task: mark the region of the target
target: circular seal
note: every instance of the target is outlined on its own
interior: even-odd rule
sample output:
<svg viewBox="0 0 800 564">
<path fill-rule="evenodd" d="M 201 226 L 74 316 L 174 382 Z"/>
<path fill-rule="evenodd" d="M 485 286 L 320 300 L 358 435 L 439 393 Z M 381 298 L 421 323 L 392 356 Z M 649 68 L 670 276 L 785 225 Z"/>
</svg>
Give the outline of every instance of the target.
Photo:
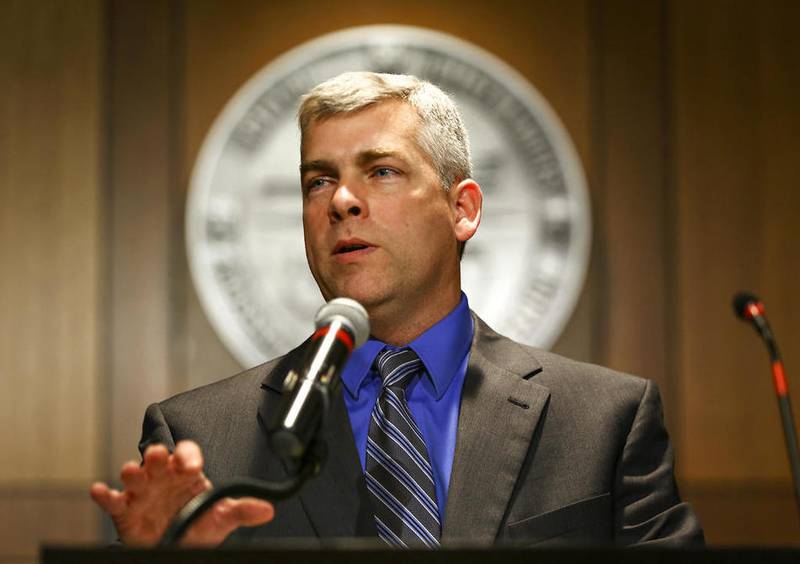
<svg viewBox="0 0 800 564">
<path fill-rule="evenodd" d="M 210 130 L 195 164 L 187 206 L 186 233 L 191 274 L 205 311 L 220 338 L 244 367 L 287 352 L 310 334 L 314 314 L 323 301 L 308 268 L 303 245 L 299 168 L 299 133 L 295 118 L 300 96 L 319 83 L 342 72 L 358 70 L 410 74 L 432 82 L 453 96 L 460 108 L 470 137 L 475 176 L 485 195 L 482 226 L 467 246 L 462 263 L 462 280 L 472 308 L 496 330 L 518 341 L 546 348 L 554 343 L 574 308 L 584 280 L 590 249 L 589 201 L 582 167 L 566 131 L 541 95 L 514 70 L 494 56 L 462 40 L 438 32 L 407 26 L 364 26 L 329 34 L 293 49 L 257 73 L 231 99 Z"/>
</svg>

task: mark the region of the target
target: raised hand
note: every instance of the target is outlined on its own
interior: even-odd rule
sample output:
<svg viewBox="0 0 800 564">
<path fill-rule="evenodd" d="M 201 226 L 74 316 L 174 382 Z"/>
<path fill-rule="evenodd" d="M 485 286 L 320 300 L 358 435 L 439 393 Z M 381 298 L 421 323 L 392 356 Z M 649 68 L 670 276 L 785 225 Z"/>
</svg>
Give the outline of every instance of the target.
<svg viewBox="0 0 800 564">
<path fill-rule="evenodd" d="M 156 544 L 177 512 L 194 497 L 213 486 L 203 473 L 203 458 L 199 446 L 191 441 L 180 441 L 171 455 L 163 445 L 151 445 L 145 450 L 142 465 L 131 460 L 123 465 L 120 476 L 124 489 L 120 491 L 110 488 L 104 483 L 98 482 L 91 485 L 90 494 L 96 503 L 111 516 L 120 538 L 124 544 L 139 546 L 152 546 Z M 227 498 L 218 502 L 189 528 L 182 540 L 183 545 L 214 546 L 220 543 L 237 527 L 258 525 L 270 521 L 274 514 L 273 506 L 268 502 L 252 498 L 231 499 Z"/>
</svg>

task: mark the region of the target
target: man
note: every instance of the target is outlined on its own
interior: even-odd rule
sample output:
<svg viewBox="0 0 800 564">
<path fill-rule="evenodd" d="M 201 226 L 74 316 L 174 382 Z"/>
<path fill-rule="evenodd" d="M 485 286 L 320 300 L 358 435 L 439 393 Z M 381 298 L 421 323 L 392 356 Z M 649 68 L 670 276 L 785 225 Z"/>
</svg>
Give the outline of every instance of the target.
<svg viewBox="0 0 800 564">
<path fill-rule="evenodd" d="M 440 89 L 409 76 L 347 73 L 319 85 L 304 98 L 300 108 L 303 221 L 308 264 L 325 299 L 344 296 L 358 300 L 369 312 L 372 336 L 348 363 L 322 434 L 332 452 L 321 474 L 308 483 L 297 498 L 273 506 L 255 499 L 223 500 L 187 532 L 187 543 L 214 545 L 227 538 L 250 541 L 272 537 L 378 537 L 395 546 L 437 546 L 440 542 L 593 543 L 685 545 L 702 543 L 702 532 L 690 507 L 680 501 L 674 481 L 672 451 L 662 422 L 659 395 L 653 383 L 530 348 L 496 334 L 471 312 L 461 291 L 459 263 L 464 244 L 478 230 L 483 194 L 471 175 L 467 137 L 456 107 Z M 243 476 L 277 480 L 287 474 L 269 450 L 263 426 L 280 402 L 283 378 L 303 352 L 303 345 L 284 356 L 228 379 L 149 406 L 142 439 L 143 463 L 128 462 L 121 471 L 122 493 L 95 483 L 91 495 L 113 518 L 123 543 L 154 544 L 181 505 L 216 482 Z"/>
</svg>

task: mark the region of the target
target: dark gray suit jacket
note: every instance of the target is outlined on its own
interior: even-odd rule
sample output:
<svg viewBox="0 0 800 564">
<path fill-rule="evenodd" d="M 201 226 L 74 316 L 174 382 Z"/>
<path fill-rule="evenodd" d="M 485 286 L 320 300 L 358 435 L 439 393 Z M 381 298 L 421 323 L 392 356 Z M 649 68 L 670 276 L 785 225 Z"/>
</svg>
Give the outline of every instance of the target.
<svg viewBox="0 0 800 564">
<path fill-rule="evenodd" d="M 680 545 L 703 544 L 702 532 L 691 507 L 680 501 L 673 474 L 673 454 L 663 422 L 659 394 L 653 382 L 574 361 L 512 341 L 494 332 L 475 315 L 475 332 L 461 402 L 455 455 L 442 534 L 443 542 L 482 544 L 505 542 L 527 545 L 571 543 Z M 244 476 L 273 480 L 286 478 L 285 468 L 269 451 L 263 426 L 280 399 L 283 377 L 299 358 L 303 348 L 222 381 L 177 396 L 147 408 L 140 448 L 159 441 L 171 449 L 178 440 L 193 439 L 203 448 L 207 476 L 216 484 Z M 322 433 L 331 452 L 322 473 L 308 483 L 296 498 L 277 504 L 275 521 L 261 527 L 237 530 L 229 540 L 254 542 L 272 537 L 293 538 L 376 537 L 372 512 L 343 398 L 339 390 Z"/>
</svg>

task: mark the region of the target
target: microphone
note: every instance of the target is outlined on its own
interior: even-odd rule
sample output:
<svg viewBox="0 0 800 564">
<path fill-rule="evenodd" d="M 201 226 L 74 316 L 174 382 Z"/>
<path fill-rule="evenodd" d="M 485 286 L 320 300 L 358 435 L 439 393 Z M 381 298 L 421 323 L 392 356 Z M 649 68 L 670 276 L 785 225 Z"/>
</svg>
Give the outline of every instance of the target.
<svg viewBox="0 0 800 564">
<path fill-rule="evenodd" d="M 774 336 L 765 316 L 765 310 L 763 302 L 753 294 L 745 292 L 739 292 L 734 296 L 732 304 L 736 314 L 740 319 L 751 322 L 756 332 L 760 335 L 767 345 L 770 356 L 771 362 L 780 362 L 780 356 Z"/>
<path fill-rule="evenodd" d="M 267 426 L 270 445 L 274 452 L 294 469 L 289 478 L 280 482 L 271 482 L 248 478 L 240 478 L 201 493 L 187 503 L 173 520 L 158 543 L 160 547 L 175 545 L 192 524 L 218 501 L 226 497 L 252 496 L 275 503 L 289 498 L 297 492 L 307 480 L 320 471 L 325 459 L 325 444 L 314 441 L 328 408 L 330 395 L 338 386 L 340 373 L 352 351 L 365 343 L 369 335 L 369 324 L 367 312 L 358 302 L 347 298 L 336 298 L 321 307 L 315 318 L 316 330 L 307 349 L 299 372 L 291 369 L 283 384 L 284 400 Z"/>
<path fill-rule="evenodd" d="M 327 412 L 331 395 L 338 387 L 340 374 L 353 350 L 361 346 L 369 337 L 369 322 L 366 310 L 357 301 L 347 298 L 336 298 L 321 307 L 315 318 L 316 329 L 298 371 L 292 370 L 287 374 L 283 384 L 284 401 L 276 412 L 268 428 L 270 446 L 277 455 L 287 461 L 299 461 L 318 433 L 324 416 Z"/>
<path fill-rule="evenodd" d="M 740 319 L 751 322 L 754 328 L 764 341 L 767 346 L 772 366 L 773 382 L 778 401 L 782 422 L 787 451 L 794 483 L 796 503 L 800 512 L 800 453 L 798 447 L 793 414 L 790 400 L 788 383 L 786 378 L 783 364 L 774 335 L 766 318 L 764 303 L 754 295 L 743 291 L 734 296 L 732 304 L 736 314 Z"/>
</svg>

